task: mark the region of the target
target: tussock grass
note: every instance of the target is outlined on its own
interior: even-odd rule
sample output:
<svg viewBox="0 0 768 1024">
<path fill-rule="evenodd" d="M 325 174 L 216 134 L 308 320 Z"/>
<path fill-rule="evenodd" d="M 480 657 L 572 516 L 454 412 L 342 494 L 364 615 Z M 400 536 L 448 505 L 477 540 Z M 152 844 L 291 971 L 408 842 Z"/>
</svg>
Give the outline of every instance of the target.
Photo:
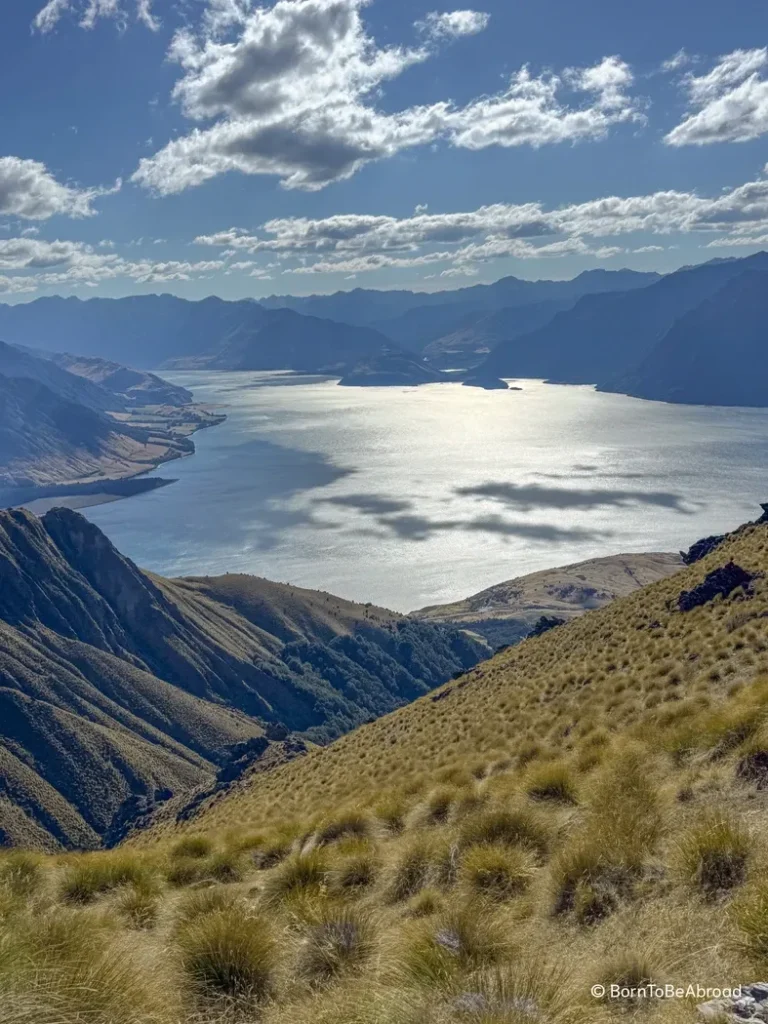
<svg viewBox="0 0 768 1024">
<path fill-rule="evenodd" d="M 311 922 L 302 936 L 296 968 L 297 976 L 304 979 L 311 985 L 326 984 L 349 972 L 358 971 L 365 966 L 375 951 L 377 934 L 375 921 L 370 913 L 356 908 L 345 907 L 341 908 L 324 908 L 315 920 Z"/>
<path fill-rule="evenodd" d="M 699 823 L 681 837 L 676 853 L 678 867 L 685 881 L 711 899 L 724 894 L 745 882 L 748 864 L 753 848 L 751 836 L 743 826 L 732 818 L 722 813 L 713 812 L 705 815 Z"/>
<path fill-rule="evenodd" d="M 276 868 L 267 880 L 262 892 L 262 901 L 265 906 L 276 906 L 286 901 L 300 897 L 319 896 L 327 886 L 329 881 L 329 862 L 327 857 L 321 850 L 313 850 L 306 853 L 295 854 Z"/>
<path fill-rule="evenodd" d="M 501 900 L 510 899 L 521 894 L 528 888 L 536 874 L 536 863 L 532 856 L 524 850 L 513 848 L 502 848 L 495 846 L 474 846 L 465 851 L 462 859 L 460 877 L 463 884 L 470 893 L 493 900 Z"/>
<path fill-rule="evenodd" d="M 267 922 L 242 908 L 232 906 L 198 917 L 179 932 L 177 939 L 181 966 L 195 994 L 204 1000 L 226 998 L 242 1003 L 258 1003 L 268 998 L 273 990 L 275 980 L 276 952 L 274 940 Z"/>
<path fill-rule="evenodd" d="M 66 901 L 85 904 L 110 891 L 130 884 L 138 887 L 149 888 L 153 885 L 154 870 L 139 854 L 119 851 L 114 853 L 85 855 L 72 860 L 65 871 L 61 884 L 61 896 Z"/>
<path fill-rule="evenodd" d="M 198 859 L 208 857 L 213 851 L 214 845 L 211 837 L 200 835 L 190 835 L 184 837 L 174 844 L 170 852 L 172 857 L 184 859 Z"/>
<path fill-rule="evenodd" d="M 682 615 L 676 597 L 730 557 L 751 571 L 768 571 L 768 526 L 744 530 L 698 565 L 622 601 L 505 652 L 456 681 L 439 703 L 427 698 L 305 757 L 257 776 L 182 825 L 167 824 L 113 852 L 45 857 L 0 854 L 0 1019 L 22 1024 L 481 1024 L 689 1024 L 696 1008 L 684 1002 L 628 1004 L 590 999 L 589 988 L 598 983 L 635 987 L 643 981 L 724 985 L 765 977 L 768 962 L 768 578 L 756 580 L 751 595 L 737 594 Z M 114 994 L 90 996 L 90 985 L 113 984 Z"/>
</svg>

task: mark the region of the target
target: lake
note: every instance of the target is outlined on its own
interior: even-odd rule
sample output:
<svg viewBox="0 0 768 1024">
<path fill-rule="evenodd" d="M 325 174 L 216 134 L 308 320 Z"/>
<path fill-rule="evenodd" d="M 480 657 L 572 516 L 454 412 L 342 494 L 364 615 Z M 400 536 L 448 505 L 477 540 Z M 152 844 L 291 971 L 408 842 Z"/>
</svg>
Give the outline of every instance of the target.
<svg viewBox="0 0 768 1024">
<path fill-rule="evenodd" d="M 169 576 L 245 572 L 407 611 L 464 597 L 511 577 L 604 554 L 681 549 L 706 534 L 728 530 L 760 514 L 759 501 L 768 501 L 768 410 L 674 406 L 535 381 L 516 381 L 521 391 L 485 391 L 455 384 L 402 388 L 346 388 L 328 380 L 287 374 L 186 372 L 165 375 L 194 391 L 195 399 L 227 413 L 224 425 L 195 434 L 197 453 L 154 474 L 177 480 L 172 485 L 83 512 L 141 567 Z"/>
</svg>

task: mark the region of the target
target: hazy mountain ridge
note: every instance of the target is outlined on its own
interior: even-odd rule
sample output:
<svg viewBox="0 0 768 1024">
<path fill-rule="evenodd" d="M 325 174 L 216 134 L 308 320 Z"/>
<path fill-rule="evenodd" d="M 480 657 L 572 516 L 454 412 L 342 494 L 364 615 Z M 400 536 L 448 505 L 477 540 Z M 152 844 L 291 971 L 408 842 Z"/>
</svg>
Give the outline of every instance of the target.
<svg viewBox="0 0 768 1024">
<path fill-rule="evenodd" d="M 647 399 L 705 405 L 768 406 L 768 260 L 755 262 L 756 268 L 743 271 L 695 308 L 682 316 L 644 360 L 632 371 L 604 385 L 600 390 L 615 391 Z"/>
<path fill-rule="evenodd" d="M 0 751 L 6 783 L 0 787 L 0 835 L 5 841 L 94 846 L 113 826 L 127 800 L 141 795 L 151 803 L 157 792 L 183 793 L 210 783 L 236 743 L 260 736 L 271 722 L 321 742 L 413 699 L 484 657 L 487 650 L 453 628 L 417 623 L 386 611 L 249 577 L 171 581 L 148 575 L 122 556 L 99 530 L 76 513 L 59 508 L 39 519 L 24 511 L 0 512 Z"/>
<path fill-rule="evenodd" d="M 600 384 L 630 371 L 646 358 L 677 321 L 746 269 L 768 267 L 768 253 L 759 253 L 741 260 L 716 261 L 675 272 L 639 291 L 592 295 L 580 299 L 572 309 L 557 314 L 550 323 L 511 342 L 498 345 L 482 365 L 489 372 L 499 376 L 538 377 L 574 384 Z"/>
</svg>

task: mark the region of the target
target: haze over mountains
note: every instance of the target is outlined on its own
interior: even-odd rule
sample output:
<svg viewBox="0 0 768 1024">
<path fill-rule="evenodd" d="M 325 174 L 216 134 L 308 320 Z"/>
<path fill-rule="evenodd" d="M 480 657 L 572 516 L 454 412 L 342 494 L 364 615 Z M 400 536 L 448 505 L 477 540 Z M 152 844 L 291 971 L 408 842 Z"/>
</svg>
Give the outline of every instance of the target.
<svg viewBox="0 0 768 1024">
<path fill-rule="evenodd" d="M 480 379 L 534 377 L 569 383 L 598 385 L 601 389 L 666 400 L 741 405 L 765 405 L 768 393 L 755 373 L 747 386 L 734 360 L 716 359 L 736 342 L 743 359 L 763 360 L 760 323 L 766 312 L 768 255 L 761 253 L 741 259 L 719 260 L 660 276 L 626 270 L 585 272 L 571 281 L 523 281 L 508 277 L 494 284 L 434 293 L 355 291 L 305 297 L 273 296 L 262 301 L 227 302 L 213 297 L 192 303 L 169 295 L 136 296 L 120 300 L 47 298 L 0 308 L 0 334 L 7 342 L 126 363 L 146 369 L 294 370 L 390 384 L 414 384 L 440 380 L 442 370 L 478 371 Z M 700 325 L 707 322 L 707 354 L 699 347 Z M 729 290 L 725 288 L 744 274 L 757 275 Z"/>
</svg>

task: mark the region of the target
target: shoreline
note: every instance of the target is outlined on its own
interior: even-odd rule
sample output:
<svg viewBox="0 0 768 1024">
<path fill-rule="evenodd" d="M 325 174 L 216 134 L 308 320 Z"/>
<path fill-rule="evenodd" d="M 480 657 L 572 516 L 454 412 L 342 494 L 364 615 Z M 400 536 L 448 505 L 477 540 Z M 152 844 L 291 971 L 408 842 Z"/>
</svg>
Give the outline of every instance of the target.
<svg viewBox="0 0 768 1024">
<path fill-rule="evenodd" d="M 162 467 L 183 458 L 193 457 L 197 452 L 191 437 L 199 431 L 221 425 L 227 418 L 225 414 L 213 412 L 205 406 L 193 405 L 174 409 L 173 414 L 165 417 L 169 436 L 179 439 L 188 439 L 191 450 L 173 452 L 170 447 L 164 456 L 139 472 L 124 476 L 69 482 L 21 486 L 0 491 L 0 508 L 23 508 L 39 516 L 56 507 L 78 510 L 114 502 L 159 489 L 174 483 L 177 479 L 148 476 Z M 141 409 L 132 410 L 131 419 L 148 415 Z M 158 417 L 156 409 L 150 416 Z"/>
</svg>

